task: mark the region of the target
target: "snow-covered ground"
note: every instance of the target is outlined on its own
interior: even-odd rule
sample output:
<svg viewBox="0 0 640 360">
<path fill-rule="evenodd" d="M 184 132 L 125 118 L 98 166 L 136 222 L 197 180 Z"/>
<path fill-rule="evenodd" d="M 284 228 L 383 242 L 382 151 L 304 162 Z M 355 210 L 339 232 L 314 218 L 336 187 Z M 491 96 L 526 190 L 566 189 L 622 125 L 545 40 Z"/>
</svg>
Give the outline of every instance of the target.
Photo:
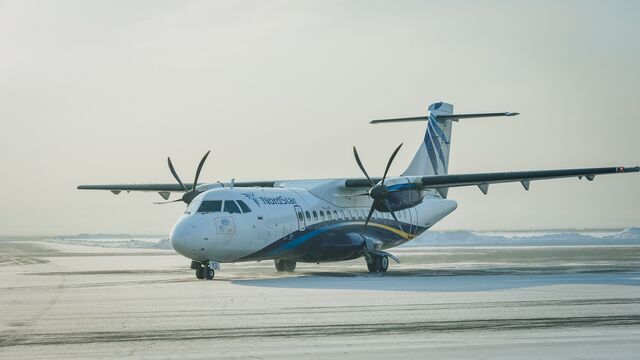
<svg viewBox="0 0 640 360">
<path fill-rule="evenodd" d="M 403 263 L 392 264 L 387 274 L 368 274 L 362 259 L 330 264 L 300 264 L 294 274 L 277 274 L 272 262 L 223 264 L 214 281 L 196 280 L 185 259 L 171 251 L 152 249 L 91 247 L 65 243 L 0 241 L 0 359 L 132 358 L 137 359 L 181 358 L 214 359 L 258 358 L 263 359 L 423 359 L 427 358 L 450 359 L 636 359 L 640 349 L 640 246 L 488 247 L 404 247 L 396 250 Z"/>
</svg>

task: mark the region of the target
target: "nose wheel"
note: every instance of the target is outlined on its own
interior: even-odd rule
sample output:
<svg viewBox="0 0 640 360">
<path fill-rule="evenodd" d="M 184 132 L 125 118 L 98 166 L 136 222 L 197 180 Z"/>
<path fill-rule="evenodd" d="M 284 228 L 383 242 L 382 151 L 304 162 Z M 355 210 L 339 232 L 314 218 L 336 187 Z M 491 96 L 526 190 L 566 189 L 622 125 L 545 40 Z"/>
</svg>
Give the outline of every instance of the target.
<svg viewBox="0 0 640 360">
<path fill-rule="evenodd" d="M 196 261 L 192 261 L 191 266 L 191 268 L 195 270 L 195 275 L 197 279 L 205 279 L 209 280 L 213 279 L 215 275 L 215 271 L 214 268 L 212 268 L 210 264 L 198 262 Z"/>
<path fill-rule="evenodd" d="M 207 267 L 205 268 L 204 269 L 204 275 L 205 279 L 210 280 L 214 278 L 215 272 L 214 270 L 208 267 Z"/>
<path fill-rule="evenodd" d="M 205 278 L 205 274 L 204 268 L 201 267 L 195 270 L 195 275 L 197 279 L 203 279 Z"/>
</svg>

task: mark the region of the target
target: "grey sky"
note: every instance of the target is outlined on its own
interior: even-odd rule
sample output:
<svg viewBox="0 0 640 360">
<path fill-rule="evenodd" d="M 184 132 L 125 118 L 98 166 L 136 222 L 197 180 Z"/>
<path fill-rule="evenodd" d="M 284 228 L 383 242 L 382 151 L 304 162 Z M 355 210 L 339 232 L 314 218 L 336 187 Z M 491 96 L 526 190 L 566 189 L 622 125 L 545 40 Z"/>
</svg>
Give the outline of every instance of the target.
<svg viewBox="0 0 640 360">
<path fill-rule="evenodd" d="M 369 171 L 380 174 L 391 151 L 400 141 L 405 143 L 392 171 L 397 174 L 405 168 L 423 136 L 424 124 L 368 125 L 369 119 L 424 114 L 429 103 L 442 100 L 453 103 L 457 112 L 520 111 L 517 118 L 462 121 L 454 126 L 450 173 L 598 166 L 639 165 L 640 3 L 633 1 L 224 1 L 212 2 L 156 1 L 0 1 L 0 153 L 2 180 L 0 195 L 0 234 L 48 234 L 94 232 L 166 233 L 184 208 L 181 204 L 157 206 L 158 194 L 120 194 L 77 191 L 76 184 L 88 183 L 172 182 L 165 156 L 171 155 L 182 178 L 192 179 L 198 160 L 207 149 L 213 150 L 202 176 L 203 180 L 309 178 L 361 176 L 350 151 L 356 144 Z M 493 185 L 485 198 L 477 188 L 450 190 L 450 197 L 458 201 L 459 209 L 437 226 L 441 229 L 543 228 L 560 227 L 622 227 L 640 224 L 640 175 L 600 176 L 592 183 L 570 179 L 533 183 L 529 193 L 518 184 Z"/>
</svg>

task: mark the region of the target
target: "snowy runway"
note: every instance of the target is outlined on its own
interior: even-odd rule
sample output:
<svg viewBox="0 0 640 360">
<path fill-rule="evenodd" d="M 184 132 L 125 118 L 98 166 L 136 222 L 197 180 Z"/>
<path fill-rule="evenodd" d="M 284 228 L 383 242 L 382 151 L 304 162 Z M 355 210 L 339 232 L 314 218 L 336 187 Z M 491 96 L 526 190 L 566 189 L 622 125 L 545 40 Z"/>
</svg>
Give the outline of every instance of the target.
<svg viewBox="0 0 640 360">
<path fill-rule="evenodd" d="M 335 264 L 300 264 L 295 274 L 277 275 L 272 262 L 223 264 L 214 281 L 196 280 L 185 259 L 165 249 L 111 249 L 54 243 L 0 241 L 6 259 L 0 261 L 0 358 L 210 358 L 366 358 L 555 358 L 635 358 L 640 349 L 640 246 L 555 247 L 405 248 L 394 251 L 403 262 L 391 266 L 389 274 L 367 274 L 361 260 Z"/>
</svg>

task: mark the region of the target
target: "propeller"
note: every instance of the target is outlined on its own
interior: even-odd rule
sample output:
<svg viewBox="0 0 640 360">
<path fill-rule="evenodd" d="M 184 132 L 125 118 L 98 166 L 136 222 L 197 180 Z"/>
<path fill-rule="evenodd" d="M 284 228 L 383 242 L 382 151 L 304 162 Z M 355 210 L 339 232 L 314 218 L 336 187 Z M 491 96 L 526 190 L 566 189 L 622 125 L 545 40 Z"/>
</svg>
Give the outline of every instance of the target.
<svg viewBox="0 0 640 360">
<path fill-rule="evenodd" d="M 181 198 L 182 199 L 178 199 L 164 202 L 157 202 L 153 204 L 165 204 L 177 202 L 182 201 L 188 204 L 200 193 L 196 188 L 201 171 L 210 151 L 207 151 L 206 153 L 200 161 L 199 165 L 198 165 L 193 184 L 190 190 L 186 187 L 180 178 L 171 161 L 170 157 L 167 158 L 168 165 L 171 172 L 174 177 L 185 192 Z"/>
<path fill-rule="evenodd" d="M 390 192 L 385 184 L 386 178 L 391 165 L 395 157 L 403 144 L 401 143 L 394 151 L 389 159 L 382 179 L 380 183 L 376 184 L 372 181 L 362 163 L 355 146 L 353 148 L 354 157 L 359 167 L 368 180 L 371 185 L 371 187 L 368 192 L 368 196 L 373 200 L 373 202 L 364 225 L 366 228 L 375 210 L 386 212 L 389 212 L 395 221 L 398 228 L 402 231 L 404 231 L 393 210 L 390 202 L 387 198 Z"/>
</svg>

